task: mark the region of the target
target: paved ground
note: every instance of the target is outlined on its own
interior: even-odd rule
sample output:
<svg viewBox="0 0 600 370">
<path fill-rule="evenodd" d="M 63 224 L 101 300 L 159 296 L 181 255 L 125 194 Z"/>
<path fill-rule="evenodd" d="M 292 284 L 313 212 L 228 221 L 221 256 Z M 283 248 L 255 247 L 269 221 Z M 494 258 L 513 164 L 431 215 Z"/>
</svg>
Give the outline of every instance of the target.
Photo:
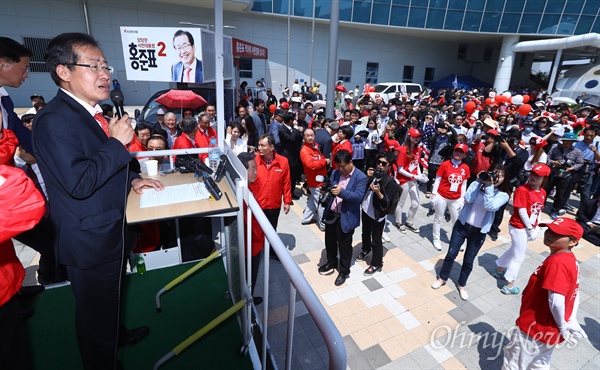
<svg viewBox="0 0 600 370">
<path fill-rule="evenodd" d="M 459 256 L 447 285 L 436 291 L 430 288 L 445 254 L 434 249 L 430 243 L 432 218 L 425 216 L 429 207 L 428 200 L 421 194 L 421 204 L 415 222 L 421 232 L 402 234 L 389 222 L 386 230 L 391 242 L 385 244 L 383 271 L 372 277 L 362 276 L 368 262 L 354 262 L 350 279 L 341 287 L 333 286 L 336 275 L 322 276 L 317 273 L 317 266 L 324 262 L 323 234 L 314 225 L 302 226 L 300 221 L 306 197 L 296 201 L 289 214 L 280 216 L 279 234 L 343 336 L 348 356 L 348 367 L 353 370 L 374 369 L 500 369 L 503 346 L 518 314 L 521 296 L 505 296 L 499 292 L 500 285 L 490 274 L 496 258 L 508 248 L 509 240 L 506 214 L 500 237 L 496 242 L 486 241 L 478 256 L 467 287 L 471 300 L 462 302 L 455 286 L 461 260 Z M 598 247 L 584 241 L 573 250 L 580 264 L 581 280 L 580 286 L 581 302 L 578 318 L 589 337 L 574 348 L 557 348 L 552 359 L 552 369 L 600 369 L 600 255 Z M 326 369 L 328 362 L 327 350 L 320 335 L 302 302 L 297 301 L 292 369 Z M 284 363 L 289 279 L 279 263 L 271 262 L 268 339 L 280 369 Z M 523 289 L 532 271 L 548 256 L 548 250 L 539 239 L 528 244 L 527 256 L 516 284 Z M 17 244 L 17 252 L 27 270 L 26 285 L 36 284 L 35 275 L 39 256 L 27 247 Z M 354 256 L 360 252 L 360 228 L 354 233 Z M 442 231 L 442 241 L 448 241 L 449 233 Z M 443 230 L 450 231 L 450 224 L 444 223 Z M 261 285 L 254 294 L 261 295 Z M 577 199 L 572 197 L 572 203 L 577 205 Z"/>
</svg>

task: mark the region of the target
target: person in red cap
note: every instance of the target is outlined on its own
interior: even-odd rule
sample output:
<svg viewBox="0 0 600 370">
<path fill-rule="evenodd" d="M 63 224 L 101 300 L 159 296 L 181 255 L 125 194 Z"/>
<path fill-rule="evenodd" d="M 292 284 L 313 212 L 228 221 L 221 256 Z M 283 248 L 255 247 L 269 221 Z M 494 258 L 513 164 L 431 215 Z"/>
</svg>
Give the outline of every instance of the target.
<svg viewBox="0 0 600 370">
<path fill-rule="evenodd" d="M 511 237 L 511 246 L 504 254 L 497 259 L 496 263 L 497 267 L 493 274 L 496 278 L 507 281 L 506 285 L 502 286 L 501 293 L 509 295 L 520 293 L 520 289 L 514 285 L 519 270 L 524 260 L 527 248 L 527 242 L 535 240 L 539 232 L 539 228 L 538 224 L 541 219 L 544 206 L 546 199 L 546 193 L 542 186 L 547 176 L 549 176 L 551 171 L 547 164 L 539 163 L 534 165 L 530 172 L 528 182 L 515 190 L 513 206 L 514 211 L 509 221 L 509 233 Z"/>
<path fill-rule="evenodd" d="M 544 244 L 550 248 L 550 254 L 532 274 L 526 287 L 523 292 L 522 303 L 519 316 L 516 322 L 517 327 L 508 345 L 504 348 L 503 369 L 549 369 L 551 356 L 555 346 L 565 341 L 573 346 L 579 339 L 588 337 L 579 324 L 576 317 L 580 299 L 579 294 L 579 267 L 575 256 L 572 252 L 572 248 L 576 246 L 583 234 L 583 229 L 576 221 L 568 218 L 558 217 L 550 223 L 539 224 L 543 227 L 548 227 L 544 235 Z"/>
<path fill-rule="evenodd" d="M 406 143 L 400 147 L 397 162 L 397 178 L 402 188 L 402 194 L 395 212 L 396 225 L 402 233 L 406 233 L 407 228 L 417 234 L 420 230 L 413 225 L 413 220 L 419 206 L 419 195 L 418 182 L 428 182 L 428 177 L 421 173 L 419 162 L 420 164 L 421 149 L 419 145 L 422 135 L 415 127 L 408 130 Z M 406 216 L 406 223 L 402 225 L 402 209 L 410 193 L 411 206 Z"/>
<path fill-rule="evenodd" d="M 529 156 L 523 168 L 527 171 L 531 171 L 534 165 L 540 163 L 547 163 L 547 155 L 544 148 L 548 143 L 544 138 L 540 137 L 530 138 L 530 146 L 528 150 Z"/>
<path fill-rule="evenodd" d="M 443 162 L 438 169 L 432 191 L 431 200 L 432 206 L 435 210 L 433 225 L 433 245 L 436 250 L 441 251 L 440 231 L 442 220 L 447 206 L 449 210 L 452 224 L 453 226 L 464 203 L 464 196 L 467 186 L 467 180 L 470 176 L 470 168 L 463 161 L 468 151 L 468 145 L 461 143 L 455 145 L 451 159 Z"/>
</svg>

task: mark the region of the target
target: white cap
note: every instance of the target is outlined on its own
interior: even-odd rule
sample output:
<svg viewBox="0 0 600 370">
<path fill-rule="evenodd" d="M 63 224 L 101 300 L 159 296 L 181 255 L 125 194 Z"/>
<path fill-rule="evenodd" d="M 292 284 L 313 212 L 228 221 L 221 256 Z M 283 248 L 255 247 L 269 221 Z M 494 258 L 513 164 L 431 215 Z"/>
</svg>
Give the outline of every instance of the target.
<svg viewBox="0 0 600 370">
<path fill-rule="evenodd" d="M 344 99 L 352 99 L 352 96 L 348 94 L 349 95 L 345 95 Z"/>
<path fill-rule="evenodd" d="M 158 115 L 162 115 L 166 114 L 166 111 L 162 108 L 160 108 L 158 109 L 156 114 Z"/>
<path fill-rule="evenodd" d="M 551 129 L 554 130 L 554 134 L 560 137 L 562 137 L 563 136 L 565 132 L 564 133 L 564 128 L 562 124 L 556 124 L 552 126 Z"/>
</svg>

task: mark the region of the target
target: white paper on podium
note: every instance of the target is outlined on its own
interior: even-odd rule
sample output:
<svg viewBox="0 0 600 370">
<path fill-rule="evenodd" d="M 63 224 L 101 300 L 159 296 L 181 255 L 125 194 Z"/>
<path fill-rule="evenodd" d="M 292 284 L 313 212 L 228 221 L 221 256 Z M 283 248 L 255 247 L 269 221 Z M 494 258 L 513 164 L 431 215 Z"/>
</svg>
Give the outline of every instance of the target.
<svg viewBox="0 0 600 370">
<path fill-rule="evenodd" d="M 200 200 L 208 199 L 210 195 L 203 182 L 196 182 L 198 183 L 171 186 L 165 187 L 163 191 L 158 191 L 154 189 L 143 189 L 143 192 L 140 198 L 140 208 L 144 208 L 160 206 L 186 202 Z"/>
</svg>

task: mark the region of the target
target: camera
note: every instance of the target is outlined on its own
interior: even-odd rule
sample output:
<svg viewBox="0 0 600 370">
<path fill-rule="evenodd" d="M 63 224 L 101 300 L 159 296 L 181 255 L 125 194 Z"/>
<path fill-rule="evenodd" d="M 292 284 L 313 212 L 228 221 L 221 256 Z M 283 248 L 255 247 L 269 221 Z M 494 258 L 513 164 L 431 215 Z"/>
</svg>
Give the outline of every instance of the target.
<svg viewBox="0 0 600 370">
<path fill-rule="evenodd" d="M 478 176 L 479 179 L 483 182 L 490 182 L 493 184 L 495 184 L 498 180 L 498 176 L 495 172 L 489 171 L 485 172 L 481 172 Z"/>
<path fill-rule="evenodd" d="M 321 191 L 323 195 L 319 201 L 323 206 L 327 206 L 332 196 L 331 191 L 333 187 L 333 186 L 329 177 L 321 175 L 317 175 L 315 179 L 316 181 L 321 182 L 322 182 Z"/>
<path fill-rule="evenodd" d="M 381 179 L 384 175 L 384 173 L 382 170 L 376 169 L 375 168 L 373 175 L 374 178 L 373 183 L 375 185 L 377 185 Z"/>
<path fill-rule="evenodd" d="M 566 159 L 561 159 L 560 161 L 559 159 L 560 165 L 561 165 L 557 175 L 558 178 L 566 178 L 572 175 L 572 172 L 567 172 L 566 170 L 574 165 L 573 161 L 569 159 L 565 160 Z"/>
<path fill-rule="evenodd" d="M 495 135 L 494 140 L 496 145 L 500 144 L 500 143 L 508 141 L 509 139 L 508 135 L 507 135 L 504 133 L 501 134 L 496 136 Z"/>
</svg>

